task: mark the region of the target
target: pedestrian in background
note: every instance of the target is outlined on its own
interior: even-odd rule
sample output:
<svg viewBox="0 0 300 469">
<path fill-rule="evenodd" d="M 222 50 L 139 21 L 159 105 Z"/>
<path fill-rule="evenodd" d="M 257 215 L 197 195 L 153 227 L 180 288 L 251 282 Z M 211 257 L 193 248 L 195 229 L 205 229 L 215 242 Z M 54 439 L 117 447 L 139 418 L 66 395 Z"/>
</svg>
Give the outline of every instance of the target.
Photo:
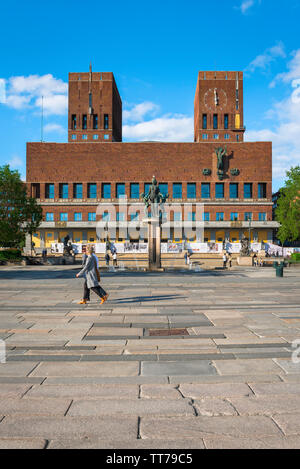
<svg viewBox="0 0 300 469">
<path fill-rule="evenodd" d="M 107 251 L 105 256 L 106 266 L 109 267 L 110 257 L 108 252 Z"/>
<path fill-rule="evenodd" d="M 100 279 L 99 266 L 99 262 L 97 257 L 93 251 L 93 247 L 89 245 L 86 249 L 86 253 L 83 257 L 83 267 L 81 271 L 75 276 L 78 278 L 84 276 L 85 278 L 83 299 L 78 304 L 86 304 L 90 299 L 90 290 L 94 291 L 101 299 L 101 305 L 108 299 L 108 295 L 105 291 L 99 284 Z"/>
</svg>

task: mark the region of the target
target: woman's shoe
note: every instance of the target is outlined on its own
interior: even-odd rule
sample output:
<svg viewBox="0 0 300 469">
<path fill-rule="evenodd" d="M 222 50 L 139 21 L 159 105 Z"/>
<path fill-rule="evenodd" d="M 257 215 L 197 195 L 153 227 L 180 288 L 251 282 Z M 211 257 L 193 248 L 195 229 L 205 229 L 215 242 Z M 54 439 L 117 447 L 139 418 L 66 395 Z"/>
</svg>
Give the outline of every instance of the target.
<svg viewBox="0 0 300 469">
<path fill-rule="evenodd" d="M 104 296 L 104 300 L 107 301 L 109 294 L 107 294 Z"/>
<path fill-rule="evenodd" d="M 76 304 L 86 304 L 87 302 L 87 300 L 83 300 L 85 299 L 82 300 Z"/>
<path fill-rule="evenodd" d="M 101 298 L 100 303 L 101 304 L 103 304 L 105 302 L 105 298 L 103 298 L 105 297 Z"/>
</svg>

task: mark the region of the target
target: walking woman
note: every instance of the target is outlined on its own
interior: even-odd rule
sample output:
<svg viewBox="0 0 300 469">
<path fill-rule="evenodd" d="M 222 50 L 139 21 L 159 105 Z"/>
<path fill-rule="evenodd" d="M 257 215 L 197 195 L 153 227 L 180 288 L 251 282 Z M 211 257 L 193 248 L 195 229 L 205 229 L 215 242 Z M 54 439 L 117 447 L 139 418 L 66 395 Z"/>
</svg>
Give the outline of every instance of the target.
<svg viewBox="0 0 300 469">
<path fill-rule="evenodd" d="M 82 276 L 86 277 L 85 278 L 84 289 L 84 294 L 83 299 L 78 304 L 86 304 L 89 299 L 90 293 L 90 289 L 96 293 L 101 299 L 101 305 L 108 299 L 108 294 L 104 290 L 99 284 L 100 278 L 99 270 L 97 264 L 96 257 L 93 253 L 93 247 L 89 245 L 86 249 L 87 255 L 85 263 L 82 269 L 76 276 L 78 278 Z"/>
</svg>

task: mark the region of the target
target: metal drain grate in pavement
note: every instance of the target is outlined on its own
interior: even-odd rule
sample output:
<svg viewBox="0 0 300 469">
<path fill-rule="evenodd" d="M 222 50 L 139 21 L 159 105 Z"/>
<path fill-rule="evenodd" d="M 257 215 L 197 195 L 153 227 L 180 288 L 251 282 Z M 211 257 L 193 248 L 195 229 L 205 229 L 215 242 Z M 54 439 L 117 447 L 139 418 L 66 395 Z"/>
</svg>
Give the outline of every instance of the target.
<svg viewBox="0 0 300 469">
<path fill-rule="evenodd" d="M 182 329 L 176 328 L 172 328 L 174 329 L 149 329 L 149 336 L 178 336 L 189 335 L 189 334 L 186 328 L 180 328 Z"/>
</svg>

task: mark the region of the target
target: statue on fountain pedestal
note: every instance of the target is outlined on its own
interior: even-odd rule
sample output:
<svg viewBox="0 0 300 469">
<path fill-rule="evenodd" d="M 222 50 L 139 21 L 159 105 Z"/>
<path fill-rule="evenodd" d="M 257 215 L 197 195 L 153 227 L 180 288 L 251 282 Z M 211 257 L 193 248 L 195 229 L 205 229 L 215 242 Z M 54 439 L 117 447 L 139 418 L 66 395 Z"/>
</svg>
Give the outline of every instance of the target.
<svg viewBox="0 0 300 469">
<path fill-rule="evenodd" d="M 145 215 L 148 216 L 148 209 L 150 205 L 152 211 L 151 216 L 158 217 L 159 215 L 159 207 L 164 203 L 165 203 L 169 196 L 169 194 L 163 195 L 160 191 L 158 183 L 155 176 L 152 177 L 152 182 L 149 189 L 148 194 L 142 193 L 141 196 L 144 202 L 145 206 Z"/>
</svg>

